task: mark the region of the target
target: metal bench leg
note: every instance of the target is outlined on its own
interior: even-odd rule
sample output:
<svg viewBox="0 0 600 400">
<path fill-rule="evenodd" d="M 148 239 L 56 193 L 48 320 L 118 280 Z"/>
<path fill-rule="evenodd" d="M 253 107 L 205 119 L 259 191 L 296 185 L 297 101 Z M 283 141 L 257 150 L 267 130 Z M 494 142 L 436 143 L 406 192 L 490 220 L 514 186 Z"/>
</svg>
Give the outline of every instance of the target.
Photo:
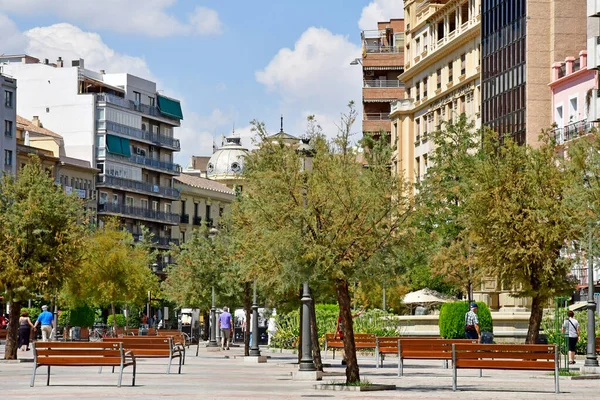
<svg viewBox="0 0 600 400">
<path fill-rule="evenodd" d="M 457 376 L 456 357 L 455 346 L 456 345 L 452 344 L 452 354 L 453 374 L 453 391 L 456 391 L 457 389 Z"/>
<path fill-rule="evenodd" d="M 559 386 L 559 364 L 560 356 L 558 346 L 556 346 L 555 349 L 555 369 L 554 373 L 555 383 L 555 392 L 556 394 L 560 393 Z"/>
<path fill-rule="evenodd" d="M 323 359 L 326 359 L 327 355 L 328 346 L 327 345 L 327 341 L 325 341 L 324 348 L 324 354 Z"/>
<path fill-rule="evenodd" d="M 199 347 L 200 347 L 198 342 L 196 353 L 196 357 L 198 357 L 199 353 Z"/>
<path fill-rule="evenodd" d="M 399 358 L 398 371 L 398 376 L 401 377 L 403 376 L 403 361 L 402 357 Z"/>
<path fill-rule="evenodd" d="M 49 386 L 50 380 L 50 372 L 51 368 L 49 365 L 47 368 L 47 386 Z"/>
<path fill-rule="evenodd" d="M 167 374 L 170 374 L 170 370 L 172 359 L 172 354 L 170 354 L 169 359 L 168 365 Z"/>
<path fill-rule="evenodd" d="M 33 387 L 35 382 L 36 373 L 37 369 L 38 368 L 36 364 L 34 364 L 33 372 L 32 375 L 30 385 L 30 387 Z"/>
<path fill-rule="evenodd" d="M 479 378 L 482 378 L 482 369 L 479 369 Z"/>
<path fill-rule="evenodd" d="M 443 363 L 443 367 L 444 369 L 448 369 L 448 360 L 444 360 Z"/>
<path fill-rule="evenodd" d="M 135 386 L 136 369 L 136 363 L 134 363 L 133 366 L 133 373 L 132 382 L 132 386 Z"/>
<path fill-rule="evenodd" d="M 178 374 L 181 374 L 181 369 L 183 364 L 183 360 L 180 354 L 179 359 L 179 367 Z"/>
<path fill-rule="evenodd" d="M 123 366 L 121 366 L 118 380 L 118 387 L 121 387 L 122 382 L 123 370 Z"/>
<path fill-rule="evenodd" d="M 100 366 L 99 369 L 98 374 L 101 374 L 102 372 L 102 366 Z"/>
<path fill-rule="evenodd" d="M 183 351 L 183 355 L 182 364 L 185 365 L 185 359 L 186 351 L 184 346 Z M 189 350 L 189 345 L 188 348 Z"/>
<path fill-rule="evenodd" d="M 114 365 L 112 368 L 112 373 L 114 373 L 115 369 Z"/>
</svg>

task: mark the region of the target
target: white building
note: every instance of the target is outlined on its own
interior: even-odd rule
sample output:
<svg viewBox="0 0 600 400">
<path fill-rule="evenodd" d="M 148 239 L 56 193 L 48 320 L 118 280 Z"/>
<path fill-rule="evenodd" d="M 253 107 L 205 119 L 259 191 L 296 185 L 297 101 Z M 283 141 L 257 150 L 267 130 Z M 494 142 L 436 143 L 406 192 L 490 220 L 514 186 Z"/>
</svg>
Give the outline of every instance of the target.
<svg viewBox="0 0 600 400">
<path fill-rule="evenodd" d="M 2 129 L 0 136 L 0 164 L 3 172 L 14 174 L 16 162 L 16 103 L 17 85 L 16 80 L 8 76 L 2 74 L 2 69 L 0 69 L 0 94 L 2 97 L 0 105 L 0 122 Z"/>
<path fill-rule="evenodd" d="M 158 94 L 156 83 L 125 73 L 112 73 L 96 72 L 84 68 L 84 59 L 74 60 L 67 65 L 60 57 L 54 64 L 25 55 L 11 56 L 1 55 L 0 62 L 3 70 L 19 80 L 19 95 L 17 105 L 21 116 L 31 119 L 39 115 L 47 128 L 62 134 L 66 156 L 86 160 L 100 170 L 96 185 L 98 192 L 98 216 L 118 216 L 137 239 L 142 232 L 141 225 L 147 226 L 154 235 L 157 248 L 169 248 L 171 227 L 179 225 L 179 215 L 172 211 L 173 201 L 180 197 L 173 185 L 173 178 L 179 174 L 181 167 L 173 162 L 173 153 L 180 150 L 180 143 L 174 136 L 174 131 L 183 117 L 179 101 Z"/>
</svg>

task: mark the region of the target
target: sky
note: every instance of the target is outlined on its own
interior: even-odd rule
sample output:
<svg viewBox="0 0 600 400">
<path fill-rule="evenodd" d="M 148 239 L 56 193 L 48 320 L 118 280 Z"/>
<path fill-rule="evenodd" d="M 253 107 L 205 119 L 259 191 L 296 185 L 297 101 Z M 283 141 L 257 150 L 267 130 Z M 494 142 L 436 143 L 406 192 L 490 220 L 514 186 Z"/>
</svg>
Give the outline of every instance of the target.
<svg viewBox="0 0 600 400">
<path fill-rule="evenodd" d="M 175 161 L 186 167 L 191 155 L 212 155 L 213 140 L 220 146 L 222 135 L 229 135 L 234 127 L 246 145 L 251 146 L 251 119 L 265 122 L 269 131 L 278 132 L 282 113 L 285 131 L 296 136 L 303 136 L 307 116 L 314 114 L 328 136 L 335 136 L 337 121 L 351 99 L 361 111 L 361 66 L 351 66 L 350 62 L 361 55 L 360 30 L 375 29 L 377 21 L 403 17 L 403 0 L 227 0 L 0 0 L 0 54 L 28 54 L 41 59 L 55 60 L 60 56 L 66 60 L 83 58 L 87 69 L 131 73 L 157 82 L 162 94 L 181 100 L 185 120 L 175 134 L 181 141 L 181 152 L 176 154 Z M 353 129 L 359 136 L 361 128 L 359 120 Z"/>
</svg>

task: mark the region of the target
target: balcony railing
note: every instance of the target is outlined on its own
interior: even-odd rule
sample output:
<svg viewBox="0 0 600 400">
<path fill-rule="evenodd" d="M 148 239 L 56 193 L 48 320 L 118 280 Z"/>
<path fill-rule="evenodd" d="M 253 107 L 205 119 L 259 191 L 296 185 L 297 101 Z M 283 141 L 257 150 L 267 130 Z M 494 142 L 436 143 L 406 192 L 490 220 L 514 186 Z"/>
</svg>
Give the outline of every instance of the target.
<svg viewBox="0 0 600 400">
<path fill-rule="evenodd" d="M 452 31 L 447 35 L 445 37 L 441 38 L 436 42 L 431 44 L 431 50 L 432 52 L 436 49 L 441 47 L 450 42 L 454 39 L 458 37 L 463 33 L 478 23 L 479 19 L 479 15 L 477 15 L 465 22 L 461 25 Z"/>
<path fill-rule="evenodd" d="M 169 238 L 168 237 L 152 236 L 151 241 L 152 244 L 163 246 L 168 246 L 172 243 L 173 245 L 178 246 L 180 242 L 179 239 Z M 139 242 L 143 239 L 143 235 L 141 234 L 132 234 L 133 237 L 135 242 Z"/>
<path fill-rule="evenodd" d="M 390 120 L 390 116 L 389 113 L 365 113 L 364 116 L 364 120 Z"/>
<path fill-rule="evenodd" d="M 139 207 L 129 206 L 122 204 L 108 203 L 98 204 L 98 213 L 108 213 L 119 214 L 135 218 L 140 218 L 154 220 L 171 224 L 179 224 L 179 214 L 167 213 Z"/>
<path fill-rule="evenodd" d="M 378 46 L 368 45 L 370 46 L 365 46 L 365 49 L 366 53 L 399 53 L 403 52 L 403 48 L 399 47 L 391 46 Z"/>
<path fill-rule="evenodd" d="M 126 189 L 131 189 L 136 192 L 142 192 L 155 195 L 160 195 L 177 200 L 179 197 L 179 192 L 177 189 L 155 185 L 150 184 L 143 182 L 121 178 L 110 175 L 99 175 L 97 178 L 97 186 L 111 186 Z"/>
<path fill-rule="evenodd" d="M 177 150 L 180 150 L 180 141 L 171 137 L 160 135 L 139 129 L 120 124 L 110 121 L 97 121 L 97 130 L 103 130 L 110 131 L 137 139 L 170 147 Z"/>
<path fill-rule="evenodd" d="M 107 152 L 106 154 L 106 158 L 118 161 L 127 162 L 136 164 L 169 172 L 170 173 L 179 174 L 181 170 L 181 166 L 177 164 L 155 160 L 150 158 L 146 158 L 138 155 L 132 155 L 128 157 L 117 155 Z"/>
<path fill-rule="evenodd" d="M 569 141 L 586 135 L 592 132 L 592 130 L 596 128 L 597 124 L 593 122 L 589 122 L 586 120 L 582 120 L 577 122 L 569 124 L 563 127 L 558 127 L 553 130 L 555 138 L 557 144 L 563 144 Z"/>
<path fill-rule="evenodd" d="M 145 114 L 170 120 L 179 121 L 179 119 L 168 116 L 169 115 L 162 114 L 158 108 L 154 106 L 151 106 L 139 103 L 117 96 L 106 93 L 97 94 L 97 101 L 101 102 L 105 102 Z"/>
<path fill-rule="evenodd" d="M 363 87 L 366 88 L 397 88 L 404 87 L 404 85 L 401 81 L 397 80 L 364 80 L 364 84 Z"/>
</svg>

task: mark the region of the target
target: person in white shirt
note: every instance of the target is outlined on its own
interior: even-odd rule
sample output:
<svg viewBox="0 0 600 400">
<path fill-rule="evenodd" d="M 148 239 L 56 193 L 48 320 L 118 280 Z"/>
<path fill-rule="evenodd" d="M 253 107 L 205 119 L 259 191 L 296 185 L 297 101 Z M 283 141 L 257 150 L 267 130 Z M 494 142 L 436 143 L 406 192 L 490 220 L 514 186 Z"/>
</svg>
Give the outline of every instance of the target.
<svg viewBox="0 0 600 400">
<path fill-rule="evenodd" d="M 580 337 L 580 328 L 579 323 L 574 317 L 574 312 L 570 310 L 568 312 L 568 317 L 565 321 L 563 325 L 562 330 L 563 334 L 568 332 L 569 363 L 570 364 L 575 364 L 576 345 Z"/>
</svg>

